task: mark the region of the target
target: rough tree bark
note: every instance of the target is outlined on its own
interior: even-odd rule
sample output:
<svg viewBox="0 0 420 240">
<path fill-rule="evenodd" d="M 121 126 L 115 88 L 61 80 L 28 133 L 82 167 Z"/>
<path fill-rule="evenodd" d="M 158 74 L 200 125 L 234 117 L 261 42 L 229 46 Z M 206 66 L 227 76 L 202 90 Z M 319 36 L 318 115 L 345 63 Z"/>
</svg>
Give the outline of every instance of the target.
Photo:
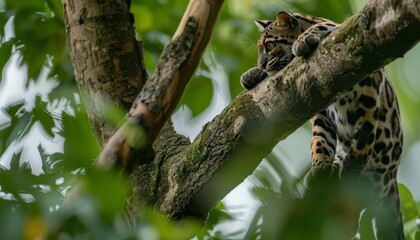
<svg viewBox="0 0 420 240">
<path fill-rule="evenodd" d="M 94 1 L 62 0 L 63 5 L 67 36 L 67 41 L 72 59 L 77 83 L 81 91 L 89 116 L 93 132 L 103 145 L 113 133 L 113 127 L 106 123 L 104 116 L 107 112 L 108 106 L 110 102 L 124 109 L 129 109 L 148 77 L 143 61 L 141 44 L 136 41 L 133 25 L 133 17 L 129 12 L 129 5 L 124 1 L 102 1 L 100 5 Z"/>
<path fill-rule="evenodd" d="M 126 92 L 122 91 L 118 93 L 106 91 L 118 87 L 121 81 L 129 81 L 136 86 L 141 86 L 146 76 L 141 61 L 141 51 L 132 36 L 119 43 L 121 33 L 116 31 L 122 25 L 128 32 L 132 31 L 127 4 L 101 0 L 101 6 L 95 1 L 63 0 L 66 16 L 67 32 L 77 80 L 82 91 L 88 93 L 85 98 L 94 100 L 106 93 L 117 103 L 134 101 L 125 125 L 145 134 L 149 141 L 154 140 L 155 155 L 152 161 L 144 161 L 141 155 L 147 152 L 132 141 L 133 137 L 120 130 L 108 144 L 101 156 L 101 161 L 108 165 L 121 162 L 124 167 L 130 165 L 130 176 L 133 192 L 128 210 L 134 216 L 140 202 L 154 206 L 175 219 L 188 215 L 205 218 L 214 204 L 253 171 L 263 157 L 267 155 L 278 141 L 286 137 L 316 113 L 332 102 L 337 94 L 347 89 L 372 71 L 385 65 L 404 54 L 420 40 L 420 4 L 418 0 L 385 1 L 371 0 L 363 10 L 348 20 L 321 43 L 318 49 L 307 59 L 297 58 L 279 73 L 266 80 L 253 89 L 238 95 L 223 112 L 212 121 L 204 126 L 201 132 L 192 143 L 185 137 L 176 133 L 169 123 L 158 132 L 177 101 L 184 87 L 176 88 L 176 93 L 171 93 L 167 88 L 176 85 L 173 81 L 185 65 L 176 66 L 168 81 L 158 81 L 166 76 L 155 75 L 156 79 L 155 85 L 147 84 L 135 102 L 132 93 L 128 99 L 117 95 Z M 186 47 L 192 49 L 197 48 L 202 50 L 206 44 L 205 40 L 180 34 L 188 22 L 194 30 L 189 33 L 196 34 L 206 26 L 210 32 L 222 1 L 200 0 L 190 0 L 194 10 L 188 9 L 175 36 L 183 36 L 192 43 Z M 146 94 L 153 92 L 146 87 L 158 89 L 160 98 L 149 101 Z M 131 63 L 127 73 L 122 73 L 126 55 L 135 63 Z M 198 11 L 208 12 L 210 16 L 191 14 Z M 203 19 L 213 19 L 206 25 L 199 25 Z M 167 54 L 175 53 L 175 57 L 179 56 L 176 46 Z M 102 45 L 94 46 L 103 38 L 108 40 Z M 103 70 L 109 70 L 110 74 L 102 77 Z M 101 98 L 93 106 L 102 105 Z M 117 18 L 112 11 L 120 11 Z M 186 54 L 187 61 L 191 58 L 191 54 Z M 174 37 L 175 44 L 181 38 Z M 188 70 L 190 76 L 195 67 Z M 102 29 L 105 35 L 97 34 Z M 199 61 L 199 55 L 192 59 Z"/>
</svg>

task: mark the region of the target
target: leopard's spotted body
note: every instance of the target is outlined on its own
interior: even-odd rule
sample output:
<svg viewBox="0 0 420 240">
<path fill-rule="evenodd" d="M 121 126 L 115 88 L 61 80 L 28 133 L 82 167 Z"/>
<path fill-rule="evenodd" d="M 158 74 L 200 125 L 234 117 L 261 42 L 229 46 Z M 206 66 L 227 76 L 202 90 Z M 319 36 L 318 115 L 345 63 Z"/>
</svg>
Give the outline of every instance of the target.
<svg viewBox="0 0 420 240">
<path fill-rule="evenodd" d="M 360 179 L 366 179 L 376 199 L 368 207 L 385 206 L 388 217 L 392 218 L 392 222 L 385 220 L 374 214 L 376 225 L 376 238 L 381 239 L 404 239 L 402 221 L 396 176 L 402 150 L 403 140 L 398 103 L 393 89 L 383 69 L 379 69 L 339 96 L 337 100 L 326 109 L 318 113 L 311 119 L 312 129 L 312 138 L 310 151 L 312 160 L 312 167 L 307 176 L 309 180 L 321 173 L 332 172 L 336 169 L 340 170 L 341 174 L 352 173 Z M 339 25 L 325 19 L 297 14 L 290 14 L 286 12 L 279 12 L 275 21 L 256 21 L 257 26 L 261 33 L 257 46 L 259 55 L 257 67 L 249 70 L 241 78 L 241 84 L 247 89 L 252 88 L 269 75 L 273 75 L 279 71 L 292 60 L 294 56 L 306 56 L 313 51 L 321 40 Z"/>
</svg>

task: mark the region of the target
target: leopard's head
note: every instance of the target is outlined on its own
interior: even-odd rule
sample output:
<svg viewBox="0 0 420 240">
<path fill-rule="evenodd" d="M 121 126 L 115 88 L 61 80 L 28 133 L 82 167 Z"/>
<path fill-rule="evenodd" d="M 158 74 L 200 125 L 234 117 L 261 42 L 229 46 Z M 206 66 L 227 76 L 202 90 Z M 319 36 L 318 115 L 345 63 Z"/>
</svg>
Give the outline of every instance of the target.
<svg viewBox="0 0 420 240">
<path fill-rule="evenodd" d="M 286 66 L 294 57 L 291 50 L 292 44 L 302 32 L 299 29 L 299 22 L 294 16 L 284 11 L 277 12 L 276 21 L 268 20 L 256 20 L 255 23 L 261 34 L 261 35 L 257 43 L 258 57 L 258 67 L 266 72 L 267 74 L 272 75 Z"/>
</svg>

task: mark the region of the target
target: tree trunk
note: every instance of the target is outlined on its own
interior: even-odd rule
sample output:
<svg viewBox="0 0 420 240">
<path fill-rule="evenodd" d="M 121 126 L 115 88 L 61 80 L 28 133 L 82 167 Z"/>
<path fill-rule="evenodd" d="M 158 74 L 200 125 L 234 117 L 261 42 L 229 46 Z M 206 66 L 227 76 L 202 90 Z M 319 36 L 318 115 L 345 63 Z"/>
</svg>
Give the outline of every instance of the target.
<svg viewBox="0 0 420 240">
<path fill-rule="evenodd" d="M 97 4 L 97 1 L 63 0 L 63 5 L 67 36 L 67 41 L 74 68 L 76 80 L 83 97 L 90 119 L 92 130 L 102 145 L 106 142 L 114 130 L 105 120 L 109 104 L 113 104 L 125 110 L 129 109 L 148 77 L 143 62 L 142 49 L 141 44 L 136 41 L 133 23 L 133 19 L 126 1 L 101 1 Z"/>
<path fill-rule="evenodd" d="M 100 110 L 107 105 L 102 96 L 109 96 L 114 103 L 127 109 L 129 104 L 133 104 L 126 121 L 106 145 L 100 157 L 100 164 L 110 167 L 120 163 L 129 172 L 133 191 L 128 210 L 134 217 L 140 202 L 154 206 L 175 219 L 188 215 L 204 219 L 215 204 L 254 170 L 263 157 L 267 155 L 278 141 L 286 137 L 316 113 L 330 104 L 339 93 L 349 88 L 371 72 L 402 56 L 420 40 L 420 4 L 418 0 L 385 1 L 373 0 L 359 13 L 349 19 L 338 29 L 328 36 L 308 59 L 296 58 L 285 69 L 264 81 L 255 88 L 237 96 L 221 114 L 204 126 L 201 132 L 192 143 L 185 137 L 176 133 L 170 122 L 162 128 L 163 123 L 168 119 L 179 99 L 186 83 L 195 69 L 210 35 L 200 38 L 201 34 L 210 34 L 222 1 L 191 0 L 183 19 L 172 41 L 163 54 L 157 70 L 135 100 L 134 95 L 139 92 L 147 76 L 142 63 L 141 51 L 134 39 L 134 33 L 126 4 L 104 1 L 99 5 L 95 1 L 63 0 L 65 11 L 68 41 L 78 84 L 85 96 L 94 130 L 104 141 L 109 133 L 101 128 L 105 124 Z M 151 142 L 153 142 L 154 158 L 149 161 L 146 156 Z M 178 65 L 172 60 L 182 58 Z M 168 69 L 172 71 L 166 74 L 161 69 Z M 127 129 L 138 134 L 128 134 Z"/>
</svg>

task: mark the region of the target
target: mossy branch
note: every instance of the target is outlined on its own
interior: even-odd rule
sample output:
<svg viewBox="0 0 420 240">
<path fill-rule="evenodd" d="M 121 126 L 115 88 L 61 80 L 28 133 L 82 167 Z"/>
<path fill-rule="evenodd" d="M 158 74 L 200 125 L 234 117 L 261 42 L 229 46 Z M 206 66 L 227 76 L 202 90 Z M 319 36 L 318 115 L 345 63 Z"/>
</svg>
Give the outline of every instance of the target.
<svg viewBox="0 0 420 240">
<path fill-rule="evenodd" d="M 268 154 L 278 141 L 285 138 L 317 112 L 327 107 L 339 93 L 349 88 L 371 72 L 386 65 L 395 59 L 402 56 L 420 40 L 420 7 L 418 0 L 390 1 L 372 0 L 362 11 L 343 23 L 341 27 L 329 35 L 308 59 L 297 58 L 279 73 L 265 80 L 256 87 L 237 96 L 223 112 L 206 125 L 190 146 L 187 141 L 180 145 L 178 153 L 166 157 L 168 146 L 178 146 L 179 141 L 155 141 L 157 156 L 154 161 L 137 168 L 131 177 L 136 195 L 134 199 L 153 205 L 176 219 L 188 215 L 205 218 L 212 207 L 224 196 L 251 173 L 264 157 Z M 156 173 L 151 177 L 150 172 Z"/>
</svg>

